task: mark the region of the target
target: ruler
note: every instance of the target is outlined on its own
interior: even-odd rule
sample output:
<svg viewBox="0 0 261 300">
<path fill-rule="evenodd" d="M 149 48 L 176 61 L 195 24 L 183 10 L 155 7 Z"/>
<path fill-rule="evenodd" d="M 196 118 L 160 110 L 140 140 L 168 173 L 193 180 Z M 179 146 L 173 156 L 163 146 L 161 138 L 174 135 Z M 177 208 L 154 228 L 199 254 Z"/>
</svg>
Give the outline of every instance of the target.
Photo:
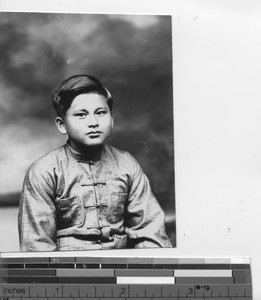
<svg viewBox="0 0 261 300">
<path fill-rule="evenodd" d="M 58 255 L 54 257 L 43 256 L 31 256 L 8 257 L 8 254 L 0 254 L 0 298 L 4 300 L 57 300 L 61 299 L 74 300 L 81 300 L 85 299 L 92 300 L 108 300 L 119 299 L 132 300 L 136 299 L 147 300 L 180 300 L 184 299 L 209 300 L 219 299 L 226 300 L 252 300 L 252 286 L 250 262 L 249 258 L 171 258 L 159 257 L 155 258 L 145 257 L 94 257 L 82 256 L 78 257 Z"/>
</svg>

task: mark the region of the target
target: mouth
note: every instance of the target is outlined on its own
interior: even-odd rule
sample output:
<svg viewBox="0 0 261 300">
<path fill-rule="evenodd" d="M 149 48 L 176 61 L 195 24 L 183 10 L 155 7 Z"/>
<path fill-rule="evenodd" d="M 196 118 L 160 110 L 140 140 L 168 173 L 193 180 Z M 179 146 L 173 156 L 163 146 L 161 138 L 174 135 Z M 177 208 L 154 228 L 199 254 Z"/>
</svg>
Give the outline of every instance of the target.
<svg viewBox="0 0 261 300">
<path fill-rule="evenodd" d="M 99 131 L 92 131 L 86 134 L 89 135 L 87 136 L 94 137 L 98 136 L 102 133 Z"/>
</svg>

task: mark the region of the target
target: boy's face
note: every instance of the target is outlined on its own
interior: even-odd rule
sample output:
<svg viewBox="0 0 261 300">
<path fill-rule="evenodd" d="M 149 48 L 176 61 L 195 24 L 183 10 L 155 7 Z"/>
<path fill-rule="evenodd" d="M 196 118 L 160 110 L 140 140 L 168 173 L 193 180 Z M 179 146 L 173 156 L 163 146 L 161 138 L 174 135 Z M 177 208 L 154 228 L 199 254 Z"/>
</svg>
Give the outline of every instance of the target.
<svg viewBox="0 0 261 300">
<path fill-rule="evenodd" d="M 109 136 L 113 125 L 113 120 L 111 112 L 106 99 L 103 95 L 92 93 L 90 94 L 81 94 L 76 97 L 72 102 L 70 107 L 65 114 L 64 118 L 56 117 L 56 124 L 59 131 L 63 134 L 68 134 L 72 148 L 76 150 L 82 150 L 82 149 L 103 144 Z"/>
</svg>

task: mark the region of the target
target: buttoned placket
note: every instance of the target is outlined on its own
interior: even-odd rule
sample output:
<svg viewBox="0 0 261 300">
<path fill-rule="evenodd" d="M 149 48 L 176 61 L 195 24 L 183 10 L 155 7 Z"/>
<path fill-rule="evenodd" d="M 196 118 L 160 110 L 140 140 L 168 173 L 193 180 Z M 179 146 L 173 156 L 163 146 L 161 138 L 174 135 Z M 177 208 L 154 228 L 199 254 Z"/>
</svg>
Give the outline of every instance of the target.
<svg viewBox="0 0 261 300">
<path fill-rule="evenodd" d="M 85 213 L 88 214 L 88 209 L 95 209 L 95 213 L 96 225 L 98 227 L 85 227 L 88 229 L 98 229 L 100 232 L 99 238 L 96 242 L 102 242 L 103 239 L 109 240 L 109 227 L 104 224 L 103 224 L 100 210 L 104 207 L 107 207 L 107 204 L 101 203 L 99 200 L 98 194 L 100 193 L 99 188 L 99 186 L 103 186 L 106 185 L 106 181 L 96 180 L 95 172 L 94 168 L 95 168 L 94 164 L 96 164 L 92 161 L 87 162 L 83 165 L 88 166 L 88 170 L 90 175 L 91 182 L 87 184 L 88 183 L 82 183 L 82 186 L 92 186 L 92 190 L 94 198 L 94 203 L 91 205 L 86 204 L 85 200 L 84 203 Z"/>
</svg>

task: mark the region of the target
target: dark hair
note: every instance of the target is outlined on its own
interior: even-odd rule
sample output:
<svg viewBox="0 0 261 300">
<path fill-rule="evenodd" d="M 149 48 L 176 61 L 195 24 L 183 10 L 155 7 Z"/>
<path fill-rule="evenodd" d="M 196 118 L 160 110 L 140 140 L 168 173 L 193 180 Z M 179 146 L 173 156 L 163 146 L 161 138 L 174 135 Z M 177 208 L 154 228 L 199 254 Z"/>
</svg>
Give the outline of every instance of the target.
<svg viewBox="0 0 261 300">
<path fill-rule="evenodd" d="M 89 75 L 76 75 L 72 76 L 58 84 L 53 90 L 51 94 L 53 106 L 58 116 L 63 117 L 68 109 L 70 108 L 71 104 L 75 97 L 81 94 L 97 93 L 104 96 L 107 100 L 108 105 L 111 111 L 113 106 L 113 101 L 112 97 L 110 93 L 101 83 L 98 79 L 93 76 Z"/>
</svg>

